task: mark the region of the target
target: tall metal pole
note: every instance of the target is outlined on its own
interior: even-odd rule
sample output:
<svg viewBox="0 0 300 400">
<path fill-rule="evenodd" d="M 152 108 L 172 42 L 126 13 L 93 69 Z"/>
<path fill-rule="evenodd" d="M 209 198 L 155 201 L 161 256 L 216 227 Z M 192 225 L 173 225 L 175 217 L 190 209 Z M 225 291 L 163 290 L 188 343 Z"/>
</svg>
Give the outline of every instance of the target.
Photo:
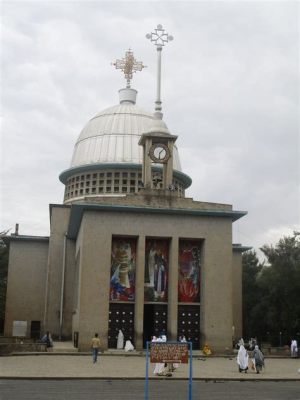
<svg viewBox="0 0 300 400">
<path fill-rule="evenodd" d="M 155 104 L 155 111 L 161 112 L 162 109 L 161 104 L 162 104 L 161 99 L 161 59 L 162 47 L 157 47 L 157 94 Z"/>
</svg>

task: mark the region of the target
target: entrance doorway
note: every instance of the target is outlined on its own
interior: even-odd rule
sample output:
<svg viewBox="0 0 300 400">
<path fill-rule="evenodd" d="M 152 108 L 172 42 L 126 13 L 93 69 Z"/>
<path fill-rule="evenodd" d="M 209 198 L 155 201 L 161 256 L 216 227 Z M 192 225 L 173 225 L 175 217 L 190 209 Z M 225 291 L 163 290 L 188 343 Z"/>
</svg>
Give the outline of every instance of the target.
<svg viewBox="0 0 300 400">
<path fill-rule="evenodd" d="M 157 337 L 163 332 L 167 333 L 167 304 L 155 304 L 145 304 L 144 307 L 143 333 L 143 341 L 144 349 L 146 346 L 146 341 L 150 341 L 153 335 Z"/>
<path fill-rule="evenodd" d="M 124 341 L 130 340 L 134 346 L 134 304 L 120 303 L 110 303 L 109 312 L 108 337 L 108 348 L 116 348 L 119 330 L 122 330 L 124 337 Z"/>
<path fill-rule="evenodd" d="M 37 340 L 41 338 L 41 322 L 39 321 L 31 321 L 30 337 L 33 339 Z"/>
</svg>

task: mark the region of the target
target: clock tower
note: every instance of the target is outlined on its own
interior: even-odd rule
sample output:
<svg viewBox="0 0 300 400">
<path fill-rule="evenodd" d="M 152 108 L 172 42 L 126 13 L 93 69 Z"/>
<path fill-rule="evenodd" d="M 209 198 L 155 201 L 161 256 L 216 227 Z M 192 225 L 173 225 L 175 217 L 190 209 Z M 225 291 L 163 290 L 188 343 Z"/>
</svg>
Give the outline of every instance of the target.
<svg viewBox="0 0 300 400">
<path fill-rule="evenodd" d="M 161 83 L 161 57 L 162 49 L 169 41 L 174 40 L 172 36 L 167 34 L 161 25 L 158 25 L 154 32 L 146 35 L 146 38 L 155 44 L 157 51 L 157 94 L 155 104 L 155 111 L 154 115 L 155 119 L 153 125 L 150 130 L 142 135 L 138 145 L 143 145 L 143 165 L 142 176 L 144 187 L 150 189 L 157 187 L 152 167 L 162 167 L 162 175 L 161 184 L 159 188 L 165 190 L 173 190 L 173 149 L 177 136 L 171 135 L 166 125 L 162 120 Z"/>
<path fill-rule="evenodd" d="M 153 125 L 149 132 L 143 134 L 138 144 L 143 146 L 143 157 L 142 180 L 145 188 L 151 189 L 155 188 L 155 183 L 153 179 L 153 167 L 162 167 L 162 180 L 160 189 L 169 190 L 173 187 L 173 149 L 177 136 L 170 134 L 166 125 L 161 119 L 156 119 Z"/>
</svg>

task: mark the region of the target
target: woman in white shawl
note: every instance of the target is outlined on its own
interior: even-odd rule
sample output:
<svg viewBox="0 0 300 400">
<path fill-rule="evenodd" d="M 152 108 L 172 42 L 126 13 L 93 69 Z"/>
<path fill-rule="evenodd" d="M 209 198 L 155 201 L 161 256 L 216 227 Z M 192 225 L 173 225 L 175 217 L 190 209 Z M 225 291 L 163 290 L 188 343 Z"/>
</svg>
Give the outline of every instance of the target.
<svg viewBox="0 0 300 400">
<path fill-rule="evenodd" d="M 247 352 L 243 344 L 240 344 L 240 345 L 237 357 L 237 363 L 239 366 L 239 372 L 245 371 L 243 372 L 247 373 L 248 367 L 249 357 Z"/>
</svg>

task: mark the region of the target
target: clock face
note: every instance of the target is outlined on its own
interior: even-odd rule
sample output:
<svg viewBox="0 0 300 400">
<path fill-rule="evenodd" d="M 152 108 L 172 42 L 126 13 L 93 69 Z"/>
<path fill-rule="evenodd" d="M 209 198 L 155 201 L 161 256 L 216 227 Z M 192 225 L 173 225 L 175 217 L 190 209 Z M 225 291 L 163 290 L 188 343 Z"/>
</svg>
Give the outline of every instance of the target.
<svg viewBox="0 0 300 400">
<path fill-rule="evenodd" d="M 170 152 L 168 148 L 165 144 L 156 143 L 151 146 L 149 154 L 151 159 L 155 162 L 160 163 L 166 162 L 169 158 L 170 156 Z"/>
</svg>

